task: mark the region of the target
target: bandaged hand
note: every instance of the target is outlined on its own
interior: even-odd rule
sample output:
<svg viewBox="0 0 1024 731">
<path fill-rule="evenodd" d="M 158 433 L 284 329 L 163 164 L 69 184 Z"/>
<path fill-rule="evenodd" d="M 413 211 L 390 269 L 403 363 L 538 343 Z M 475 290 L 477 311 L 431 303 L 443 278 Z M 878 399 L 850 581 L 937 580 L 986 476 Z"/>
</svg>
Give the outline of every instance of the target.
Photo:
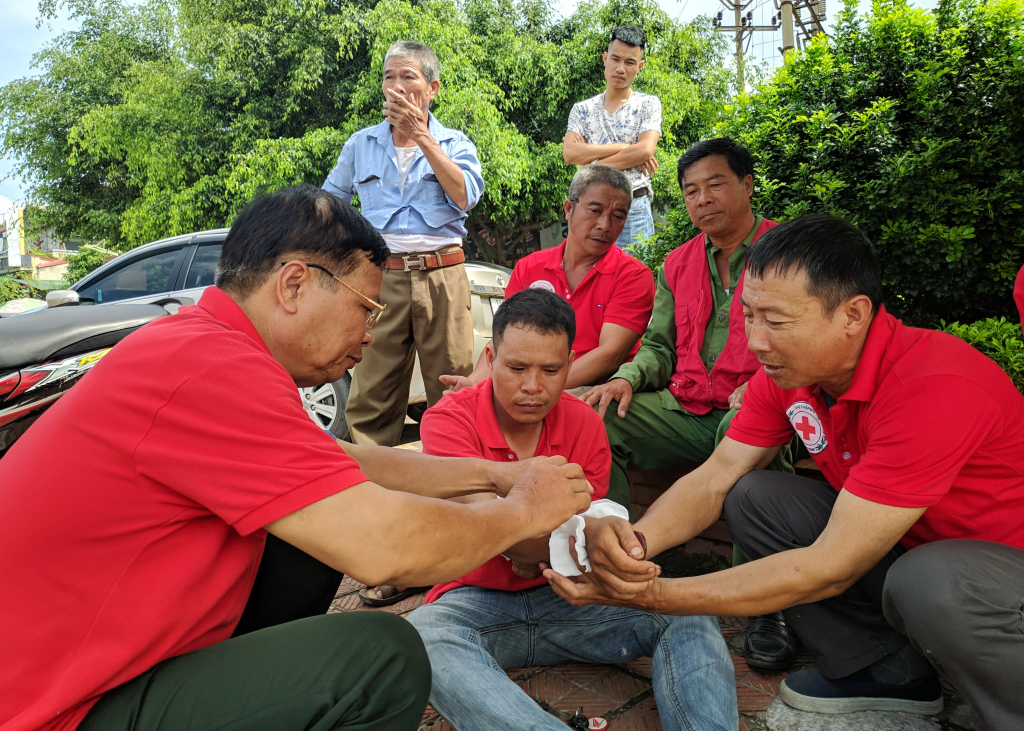
<svg viewBox="0 0 1024 731">
<path fill-rule="evenodd" d="M 643 559 L 644 548 L 628 521 L 615 517 L 587 519 L 585 530 L 587 553 L 592 570 L 588 572 L 576 562 L 581 572 L 579 576 L 567 577 L 542 564 L 545 576 L 556 593 L 574 605 L 603 604 L 649 609 L 656 601 L 657 580 L 661 571 L 657 565 Z M 570 553 L 576 557 L 575 541 L 570 539 Z"/>
</svg>

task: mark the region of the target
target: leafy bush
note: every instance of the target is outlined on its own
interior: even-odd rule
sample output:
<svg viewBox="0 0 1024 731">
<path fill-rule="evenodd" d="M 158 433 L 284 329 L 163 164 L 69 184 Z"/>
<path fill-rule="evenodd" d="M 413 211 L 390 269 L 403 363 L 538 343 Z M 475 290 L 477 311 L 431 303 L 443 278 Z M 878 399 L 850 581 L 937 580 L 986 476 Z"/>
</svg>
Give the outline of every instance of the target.
<svg viewBox="0 0 1024 731">
<path fill-rule="evenodd" d="M 942 330 L 960 338 L 997 363 L 1009 375 L 1017 389 L 1024 393 L 1024 338 L 1021 325 L 1009 322 L 1004 318 L 989 318 L 975 323 L 962 325 L 956 321 L 950 324 L 942 323 Z"/>
<path fill-rule="evenodd" d="M 0 276 L 0 305 L 12 300 L 29 297 L 34 298 L 41 299 L 45 298 L 46 290 L 41 287 L 33 285 L 30 280 L 22 280 L 20 281 L 11 275 Z"/>
<path fill-rule="evenodd" d="M 0 305 L 1 305 L 11 300 L 20 298 L 24 296 L 22 286 L 14 280 L 13 276 L 0 276 Z"/>
<path fill-rule="evenodd" d="M 103 254 L 95 250 L 82 248 L 79 252 L 68 257 L 68 268 L 64 278 L 65 282 L 69 285 L 73 284 L 101 265 L 105 258 Z"/>
<path fill-rule="evenodd" d="M 53 226 L 59 236 L 79 235 L 119 250 L 170 235 L 229 224 L 238 210 L 258 193 L 301 182 L 322 183 L 351 132 L 382 120 L 382 55 L 393 40 L 423 39 L 439 53 L 443 84 L 433 109 L 440 122 L 464 130 L 478 146 L 486 183 L 484 196 L 469 218 L 470 241 L 485 258 L 510 265 L 540 229 L 558 219 L 573 169 L 562 160 L 561 142 L 571 105 L 604 89 L 600 55 L 615 24 L 636 22 L 647 29 L 649 45 L 637 88 L 661 97 L 664 138 L 657 154 L 666 165 L 653 182 L 658 193 L 674 183 L 670 167 L 681 150 L 711 129 L 728 97 L 730 75 L 723 63 L 727 43 L 705 17 L 685 26 L 668 15 L 652 0 L 586 0 L 566 19 L 556 17 L 553 0 L 109 0 L 76 3 L 83 27 L 50 43 L 35 59 L 41 74 L 0 87 L 0 154 L 18 160 L 16 173 L 26 181 L 30 199 L 40 205 L 40 225 Z M 61 5 L 47 0 L 44 11 Z"/>
<path fill-rule="evenodd" d="M 1018 319 L 1011 297 L 1012 281 L 1024 258 L 1024 120 L 1019 108 L 1024 95 L 1024 7 L 1020 0 L 944 0 L 934 12 L 910 7 L 902 0 L 877 0 L 868 15 L 858 15 L 854 1 L 838 16 L 833 37 L 821 36 L 749 94 L 740 94 L 715 131 L 745 143 L 756 159 L 755 210 L 780 221 L 814 210 L 842 215 L 865 231 L 879 248 L 887 309 L 913 324 L 933 325 L 944 319 L 970 322 L 992 315 Z M 684 213 L 669 218 L 654 255 L 688 239 L 694 230 Z M 672 202 L 682 205 L 678 189 Z"/>
</svg>

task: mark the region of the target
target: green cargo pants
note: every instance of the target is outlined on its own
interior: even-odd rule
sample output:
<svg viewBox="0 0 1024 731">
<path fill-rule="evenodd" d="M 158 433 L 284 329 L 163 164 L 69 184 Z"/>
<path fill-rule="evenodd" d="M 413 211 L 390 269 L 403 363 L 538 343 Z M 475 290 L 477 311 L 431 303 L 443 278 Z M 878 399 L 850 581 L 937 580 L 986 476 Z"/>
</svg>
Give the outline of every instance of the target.
<svg viewBox="0 0 1024 731">
<path fill-rule="evenodd" d="M 292 730 L 415 731 L 419 726 L 431 686 L 431 672 L 424 646 L 416 630 L 405 619 L 383 612 L 324 613 L 328 606 L 321 603 L 316 615 L 250 631 L 191 653 L 170 659 L 105 694 L 79 725 L 79 731 L 160 731 L 230 729 L 234 731 Z M 246 613 L 248 621 L 281 615 L 288 596 L 303 613 L 318 602 L 323 591 L 318 578 L 330 579 L 332 570 L 271 536 Z M 262 600 L 273 595 L 277 603 L 268 608 Z M 332 598 L 341 575 L 335 574 Z M 273 591 L 273 585 L 292 591 Z M 297 582 L 297 576 L 313 580 Z"/>
<path fill-rule="evenodd" d="M 738 410 L 713 409 L 706 415 L 696 415 L 684 410 L 668 390 L 656 392 L 643 392 L 634 394 L 625 417 L 620 419 L 615 402 L 609 405 L 604 418 L 612 454 L 612 465 L 608 498 L 626 506 L 630 505 L 627 466 L 631 464 L 641 469 L 673 470 L 700 464 L 707 460 L 727 431 L 730 422 Z M 769 469 L 793 473 L 789 448 L 787 445 L 770 465 Z"/>
</svg>

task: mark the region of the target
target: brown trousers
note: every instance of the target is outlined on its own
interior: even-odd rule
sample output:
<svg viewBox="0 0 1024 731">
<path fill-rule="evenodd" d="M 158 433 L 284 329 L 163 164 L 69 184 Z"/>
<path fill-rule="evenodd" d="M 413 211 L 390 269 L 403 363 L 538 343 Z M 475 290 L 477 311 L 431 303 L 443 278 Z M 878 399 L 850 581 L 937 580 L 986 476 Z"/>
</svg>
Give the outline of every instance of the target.
<svg viewBox="0 0 1024 731">
<path fill-rule="evenodd" d="M 387 308 L 375 328 L 373 345 L 364 351 L 364 358 L 353 370 L 353 380 L 345 417 L 354 443 L 393 446 L 399 444 L 406 413 L 415 356 L 418 355 L 429 407 L 439 400 L 445 387 L 438 378 L 443 374 L 468 375 L 473 369 L 473 347 L 474 341 L 469 284 L 464 264 L 423 271 L 388 270 L 384 272 L 381 299 Z"/>
</svg>

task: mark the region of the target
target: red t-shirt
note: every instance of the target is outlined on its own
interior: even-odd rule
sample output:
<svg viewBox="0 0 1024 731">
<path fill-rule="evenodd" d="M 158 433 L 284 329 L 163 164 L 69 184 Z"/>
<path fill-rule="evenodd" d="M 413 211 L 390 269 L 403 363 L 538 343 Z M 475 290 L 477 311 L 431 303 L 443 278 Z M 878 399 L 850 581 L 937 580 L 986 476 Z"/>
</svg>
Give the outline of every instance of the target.
<svg viewBox="0 0 1024 731">
<path fill-rule="evenodd" d="M 29 429 L 0 462 L 0 722 L 4 731 L 75 728 L 101 694 L 137 676 L 162 661 L 227 639 L 237 624 L 252 587 L 267 535 L 261 527 L 310 504 L 366 480 L 359 468 L 303 411 L 295 383 L 270 353 L 246 315 L 227 295 L 211 286 L 197 305 L 153 322 L 122 341 Z"/>
<path fill-rule="evenodd" d="M 777 446 L 789 440 L 795 429 L 830 484 L 870 501 L 896 507 L 928 509 L 900 541 L 907 548 L 943 539 L 973 539 L 997 542 L 1024 549 L 1024 396 L 994 362 L 951 334 L 908 327 L 881 308 L 873 320 L 849 390 L 829 408 L 820 387 L 782 390 L 760 369 L 751 380 L 741 408 L 727 434 L 736 441 L 760 447 Z"/>
<path fill-rule="evenodd" d="M 506 299 L 524 288 L 543 288 L 556 293 L 570 303 L 576 315 L 576 336 L 573 346 L 577 358 L 598 347 L 602 325 L 607 322 L 628 328 L 641 335 L 647 327 L 653 307 L 655 288 L 654 277 L 647 266 L 613 246 L 584 277 L 574 290 L 570 291 L 563 265 L 563 255 L 566 243 L 560 246 L 535 252 L 519 260 L 516 264 L 505 292 Z M 629 360 L 635 355 L 641 345 L 639 339 L 629 354 Z"/>
<path fill-rule="evenodd" d="M 518 457 L 508 444 L 498 424 L 492 397 L 492 380 L 487 379 L 477 385 L 446 396 L 425 412 L 420 424 L 420 434 L 424 453 L 432 455 L 481 458 L 501 462 L 518 461 Z M 564 392 L 559 401 L 545 418 L 535 456 L 564 456 L 569 462 L 579 464 L 594 489 L 593 500 L 603 498 L 608 492 L 611 461 L 609 443 L 603 422 L 594 409 Z M 433 602 L 449 590 L 468 585 L 500 590 L 517 591 L 543 585 L 548 581 L 542 577 L 535 580 L 522 579 L 512 572 L 510 561 L 499 555 L 468 574 L 456 580 L 434 586 L 427 594 L 425 603 Z"/>
</svg>

